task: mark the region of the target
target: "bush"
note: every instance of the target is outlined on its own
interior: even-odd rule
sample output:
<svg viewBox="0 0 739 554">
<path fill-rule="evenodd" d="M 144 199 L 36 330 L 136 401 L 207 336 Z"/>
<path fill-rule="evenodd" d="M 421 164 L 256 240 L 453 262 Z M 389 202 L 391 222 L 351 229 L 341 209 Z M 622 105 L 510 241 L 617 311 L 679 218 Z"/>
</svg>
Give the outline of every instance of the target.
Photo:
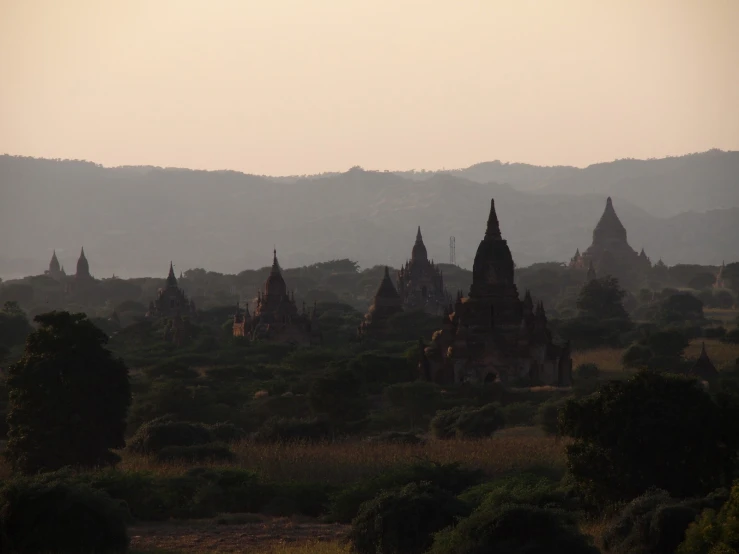
<svg viewBox="0 0 739 554">
<path fill-rule="evenodd" d="M 569 511 L 578 509 L 576 498 L 572 494 L 570 490 L 551 478 L 533 473 L 520 473 L 471 487 L 460 495 L 459 499 L 474 510 L 482 505 L 493 507 L 508 504 L 524 504 L 544 508 L 564 509 Z"/>
<path fill-rule="evenodd" d="M 540 405 L 536 417 L 537 425 L 548 435 L 559 435 L 559 416 L 560 412 L 570 398 L 565 397 L 563 398 L 550 400 Z"/>
<path fill-rule="evenodd" d="M 515 402 L 500 408 L 500 412 L 506 425 L 510 427 L 520 425 L 530 425 L 535 417 L 537 409 L 533 403 L 529 402 Z"/>
<path fill-rule="evenodd" d="M 430 552 L 432 554 L 485 554 L 492 552 L 499 554 L 519 554 L 523 552 L 534 554 L 598 554 L 599 550 L 590 544 L 590 539 L 579 532 L 572 517 L 564 512 L 539 508 L 533 506 L 508 504 L 501 506 L 483 506 L 458 523 L 456 527 L 446 529 L 437 534 Z"/>
<path fill-rule="evenodd" d="M 357 554 L 422 554 L 431 546 L 433 533 L 453 523 L 457 517 L 464 513 L 464 506 L 449 492 L 427 482 L 409 484 L 398 490 L 385 491 L 372 500 L 362 504 L 356 517 L 352 522 L 352 527 L 348 538 Z"/>
<path fill-rule="evenodd" d="M 397 432 L 389 431 L 376 436 L 367 438 L 368 442 L 384 444 L 400 444 L 415 445 L 424 443 L 425 441 L 420 437 L 415 434 L 408 432 Z"/>
<path fill-rule="evenodd" d="M 600 371 L 597 365 L 593 363 L 585 363 L 577 366 L 574 372 L 575 379 L 580 380 L 595 379 L 600 376 Z"/>
<path fill-rule="evenodd" d="M 12 554 L 25 554 L 57 552 L 91 553 L 102 552 L 126 552 L 128 545 L 126 526 L 127 512 L 123 506 L 104 493 L 80 484 L 74 486 L 57 481 L 36 479 L 20 479 L 7 483 L 0 491 L 0 552 Z"/>
<path fill-rule="evenodd" d="M 356 516 L 361 504 L 374 498 L 382 490 L 398 488 L 411 483 L 429 482 L 456 495 L 473 485 L 479 483 L 482 478 L 482 472 L 478 470 L 470 470 L 461 468 L 459 463 L 442 464 L 430 462 L 422 462 L 399 467 L 375 477 L 361 481 L 340 491 L 331 498 L 330 519 L 343 523 L 348 523 Z"/>
<path fill-rule="evenodd" d="M 279 442 L 316 442 L 328 439 L 331 435 L 331 428 L 327 421 L 316 419 L 280 418 L 274 417 L 266 421 L 257 431 L 253 437 L 255 441 L 264 443 Z"/>
<path fill-rule="evenodd" d="M 207 426 L 215 441 L 227 443 L 235 442 L 244 439 L 246 435 L 245 431 L 241 428 L 229 422 L 222 422 Z"/>
<path fill-rule="evenodd" d="M 210 443 L 206 444 L 199 444 L 184 446 L 168 446 L 157 452 L 155 457 L 158 462 L 166 462 L 179 461 L 195 463 L 202 462 L 211 462 L 232 461 L 235 457 L 234 453 L 224 443 Z"/>
<path fill-rule="evenodd" d="M 726 499 L 727 493 L 710 495 L 704 499 L 692 500 L 680 500 L 672 498 L 667 492 L 654 490 L 647 493 L 630 502 L 614 519 L 606 529 L 603 535 L 603 543 L 607 550 L 616 554 L 673 554 L 684 538 L 686 530 L 704 508 L 720 506 Z"/>
<path fill-rule="evenodd" d="M 213 434 L 206 426 L 195 423 L 173 421 L 166 416 L 146 423 L 139 428 L 127 445 L 130 451 L 142 454 L 156 454 L 169 447 L 187 447 L 209 443 L 213 441 Z"/>
<path fill-rule="evenodd" d="M 720 508 L 716 505 L 708 506 L 697 521 L 691 524 L 685 534 L 685 541 L 678 547 L 677 554 L 734 554 L 739 548 L 739 483 L 735 481 L 728 499 Z"/>
<path fill-rule="evenodd" d="M 459 438 L 478 438 L 490 436 L 505 423 L 503 417 L 495 404 L 488 404 L 479 408 L 463 406 L 437 412 L 431 422 L 431 432 L 437 438 L 446 439 L 454 437 Z"/>
<path fill-rule="evenodd" d="M 709 339 L 714 339 L 718 338 L 719 339 L 725 336 L 727 332 L 723 325 L 718 327 L 713 327 L 705 328 L 703 332 L 703 337 Z"/>
<path fill-rule="evenodd" d="M 739 344 L 739 328 L 727 332 L 725 336 L 721 338 L 721 341 L 732 344 Z"/>
</svg>

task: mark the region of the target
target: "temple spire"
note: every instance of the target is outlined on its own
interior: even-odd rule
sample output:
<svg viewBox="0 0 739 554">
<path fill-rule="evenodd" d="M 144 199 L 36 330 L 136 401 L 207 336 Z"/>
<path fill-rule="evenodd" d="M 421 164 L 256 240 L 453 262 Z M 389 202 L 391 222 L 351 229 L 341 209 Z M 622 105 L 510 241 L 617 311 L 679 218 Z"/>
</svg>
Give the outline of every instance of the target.
<svg viewBox="0 0 739 554">
<path fill-rule="evenodd" d="M 485 239 L 489 239 L 500 240 L 502 239 L 498 220 L 495 208 L 495 204 L 494 199 L 491 199 L 491 206 L 486 228 Z"/>
<path fill-rule="evenodd" d="M 166 283 L 168 287 L 177 287 L 177 280 L 174 273 L 173 264 L 171 260 L 170 262 L 170 266 L 167 278 Z"/>
<path fill-rule="evenodd" d="M 420 225 L 419 224 L 417 231 L 416 241 L 422 241 L 422 237 L 420 227 Z"/>
</svg>

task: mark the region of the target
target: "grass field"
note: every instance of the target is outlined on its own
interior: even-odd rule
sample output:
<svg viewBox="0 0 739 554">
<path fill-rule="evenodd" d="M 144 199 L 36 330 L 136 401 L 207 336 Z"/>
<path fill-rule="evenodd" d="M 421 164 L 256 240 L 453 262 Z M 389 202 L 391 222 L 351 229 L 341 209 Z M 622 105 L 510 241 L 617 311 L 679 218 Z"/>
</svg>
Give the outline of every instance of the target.
<svg viewBox="0 0 739 554">
<path fill-rule="evenodd" d="M 457 461 L 467 467 L 480 469 L 490 476 L 529 468 L 546 467 L 555 471 L 564 470 L 565 464 L 564 442 L 544 435 L 536 428 L 519 427 L 504 430 L 489 438 L 476 441 L 450 441 L 432 440 L 423 445 L 380 444 L 356 440 L 347 442 L 308 444 L 298 443 L 276 444 L 257 444 L 245 441 L 234 446 L 238 461 L 227 465 L 253 470 L 269 480 L 284 481 L 320 482 L 340 485 L 353 482 L 368 476 L 374 476 L 393 466 L 424 459 L 445 463 Z M 183 474 L 190 466 L 183 464 L 159 464 L 146 457 L 132 455 L 124 452 L 121 470 L 148 470 L 157 473 Z"/>
</svg>

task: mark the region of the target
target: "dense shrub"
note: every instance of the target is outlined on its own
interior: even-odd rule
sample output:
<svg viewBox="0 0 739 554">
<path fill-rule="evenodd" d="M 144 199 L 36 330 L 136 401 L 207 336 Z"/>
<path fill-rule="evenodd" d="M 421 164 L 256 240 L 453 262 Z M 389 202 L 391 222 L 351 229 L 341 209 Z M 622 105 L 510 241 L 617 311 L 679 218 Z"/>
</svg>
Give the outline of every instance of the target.
<svg viewBox="0 0 739 554">
<path fill-rule="evenodd" d="M 727 332 L 725 336 L 721 338 L 721 341 L 732 344 L 739 344 L 739 328 Z"/>
<path fill-rule="evenodd" d="M 593 363 L 584 363 L 577 366 L 574 371 L 574 378 L 578 380 L 597 379 L 600 375 L 600 371 L 597 365 Z"/>
<path fill-rule="evenodd" d="M 534 419 L 538 408 L 531 402 L 513 402 L 500 408 L 500 412 L 506 425 L 507 426 L 530 425 Z"/>
<path fill-rule="evenodd" d="M 458 498 L 472 509 L 477 508 L 482 505 L 497 506 L 507 504 L 523 504 L 535 506 L 541 508 L 554 508 L 570 510 L 577 510 L 577 500 L 569 488 L 546 476 L 532 473 L 521 473 L 497 479 L 474 486 L 463 492 Z"/>
<path fill-rule="evenodd" d="M 733 554 L 739 551 L 739 485 L 735 481 L 728 499 L 719 510 L 717 506 L 709 506 L 695 522 L 691 524 L 685 534 L 685 539 L 678 549 L 676 554 Z"/>
<path fill-rule="evenodd" d="M 705 328 L 703 332 L 704 338 L 712 339 L 721 338 L 725 336 L 727 332 L 723 325 L 718 327 L 713 327 Z"/>
<path fill-rule="evenodd" d="M 495 404 L 488 404 L 479 408 L 463 406 L 437 412 L 431 422 L 431 432 L 437 438 L 445 439 L 454 438 L 478 438 L 490 436 L 503 425 L 505 419 Z"/>
<path fill-rule="evenodd" d="M 361 505 L 359 512 L 352 522 L 352 527 L 348 538 L 357 554 L 422 554 L 431 546 L 433 533 L 453 523 L 455 519 L 464 513 L 464 505 L 449 492 L 427 482 L 409 484 L 400 489 L 384 491 L 375 498 Z"/>
<path fill-rule="evenodd" d="M 207 428 L 211 433 L 215 441 L 229 443 L 238 441 L 245 438 L 246 434 L 243 429 L 229 422 L 221 422 L 212 425 L 208 425 Z"/>
<path fill-rule="evenodd" d="M 428 482 L 454 494 L 458 494 L 481 481 L 482 477 L 482 471 L 461 468 L 458 463 L 443 464 L 428 462 L 420 462 L 414 464 L 397 467 L 376 477 L 363 480 L 338 492 L 332 497 L 329 515 L 333 521 L 348 523 L 355 517 L 361 504 L 372 499 L 383 490 L 401 487 L 410 483 Z"/>
<path fill-rule="evenodd" d="M 536 415 L 536 423 L 547 435 L 557 435 L 559 432 L 559 416 L 560 412 L 570 398 L 565 397 L 558 399 L 553 399 L 543 403 L 540 405 Z"/>
<path fill-rule="evenodd" d="M 716 508 L 721 506 L 728 496 L 726 491 L 710 495 L 704 499 L 690 500 L 682 500 L 671 498 L 667 492 L 654 490 L 644 494 L 627 504 L 608 526 L 603 535 L 603 543 L 607 550 L 616 554 L 673 554 L 684 538 L 686 530 L 704 508 Z"/>
<path fill-rule="evenodd" d="M 331 435 L 331 427 L 325 420 L 317 419 L 279 418 L 275 417 L 267 420 L 257 431 L 253 437 L 255 441 L 264 443 L 277 442 L 316 442 L 328 439 Z"/>
<path fill-rule="evenodd" d="M 168 446 L 158 451 L 155 457 L 158 462 L 165 462 L 178 461 L 195 463 L 204 462 L 213 462 L 232 461 L 235 457 L 234 453 L 224 443 L 208 443 L 183 446 Z"/>
<path fill-rule="evenodd" d="M 498 554 L 519 554 L 523 552 L 530 554 L 598 554 L 598 549 L 591 545 L 589 538 L 579 532 L 572 517 L 565 512 L 538 508 L 533 506 L 508 504 L 501 506 L 484 505 L 453 527 L 437 533 L 430 554 L 487 554 L 491 552 Z"/>
<path fill-rule="evenodd" d="M 124 506 L 104 493 L 81 484 L 73 485 L 46 479 L 18 479 L 5 484 L 0 491 L 0 552 L 11 554 L 45 554 L 51 552 L 73 552 L 78 554 L 105 552 L 126 552 L 128 545 L 126 526 L 127 512 Z"/>
<path fill-rule="evenodd" d="M 213 441 L 213 433 L 203 424 L 178 421 L 173 421 L 167 417 L 163 417 L 151 421 L 141 426 L 128 443 L 127 448 L 133 452 L 144 454 L 156 454 L 169 447 L 185 447 L 206 444 Z"/>
<path fill-rule="evenodd" d="M 710 396 L 693 380 L 677 377 L 670 377 L 650 372 L 641 372 L 627 381 L 611 382 L 601 388 L 599 394 L 567 403 L 560 415 L 561 431 L 576 440 L 567 446 L 568 468 L 581 490 L 591 501 L 600 504 L 633 499 L 655 486 L 677 497 L 690 497 L 704 495 L 720 486 L 730 477 L 739 444 L 739 431 L 737 427 L 737 399 L 729 395 Z"/>
</svg>

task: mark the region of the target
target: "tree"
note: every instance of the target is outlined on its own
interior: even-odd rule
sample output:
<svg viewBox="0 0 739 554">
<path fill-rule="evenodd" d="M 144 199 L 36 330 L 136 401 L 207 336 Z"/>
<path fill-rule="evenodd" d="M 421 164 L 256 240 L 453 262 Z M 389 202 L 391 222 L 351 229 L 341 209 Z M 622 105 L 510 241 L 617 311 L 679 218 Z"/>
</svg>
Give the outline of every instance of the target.
<svg viewBox="0 0 739 554">
<path fill-rule="evenodd" d="M 700 518 L 690 525 L 685 534 L 685 539 L 677 550 L 677 554 L 734 554 L 739 551 L 739 481 L 732 486 L 730 497 L 718 512 L 712 509 L 705 510 Z"/>
<path fill-rule="evenodd" d="M 722 276 L 725 282 L 727 287 L 738 293 L 739 293 L 739 262 L 735 262 L 729 264 L 725 266 L 722 272 Z"/>
<path fill-rule="evenodd" d="M 529 505 L 519 504 L 494 505 L 484 502 L 472 515 L 460 521 L 456 526 L 447 528 L 436 534 L 430 554 L 517 554 L 525 552 L 531 554 L 596 554 L 600 551 L 591 544 L 591 540 L 580 532 L 572 515 L 560 510 L 549 510 Z"/>
<path fill-rule="evenodd" d="M 32 328 L 28 321 L 24 312 L 20 308 L 17 302 L 10 301 L 5 303 L 2 310 L 0 310 L 0 345 L 8 349 L 23 343 L 28 335 L 32 332 Z"/>
<path fill-rule="evenodd" d="M 691 288 L 697 290 L 708 289 L 715 283 L 716 279 L 715 275 L 711 273 L 706 272 L 702 272 L 695 275 L 688 281 L 687 285 Z"/>
<path fill-rule="evenodd" d="M 415 427 L 419 420 L 434 413 L 442 400 L 440 389 L 436 384 L 424 381 L 413 381 L 415 382 L 400 383 L 386 387 L 384 392 L 385 396 L 393 408 L 402 412 L 408 417 L 411 428 Z"/>
<path fill-rule="evenodd" d="M 315 414 L 326 416 L 334 429 L 340 428 L 342 424 L 362 419 L 366 413 L 366 400 L 362 390 L 361 382 L 351 371 L 343 370 L 336 370 L 326 375 L 316 378 L 313 382 L 308 393 L 308 400 L 311 408 Z"/>
<path fill-rule="evenodd" d="M 659 322 L 666 323 L 677 323 L 687 321 L 704 320 L 702 301 L 689 293 L 679 293 L 668 296 L 665 300 L 660 303 L 656 313 L 656 318 Z"/>
<path fill-rule="evenodd" d="M 126 413 L 132 401 L 127 367 L 106 348 L 107 336 L 90 322 L 84 314 L 71 314 L 67 312 L 50 312 L 34 318 L 40 328 L 29 336 L 24 355 L 20 361 L 10 367 L 7 382 L 9 397 L 7 422 L 9 427 L 6 455 L 15 470 L 25 473 L 54 470 L 66 466 L 90 467 L 115 463 L 119 458 L 110 450 L 125 446 L 124 436 Z"/>
<path fill-rule="evenodd" d="M 732 420 L 736 415 L 736 402 L 728 398 L 717 403 L 693 380 L 642 371 L 628 381 L 610 383 L 602 387 L 597 395 L 569 401 L 560 414 L 560 429 L 562 433 L 574 438 L 575 442 L 567 447 L 568 466 L 579 487 L 593 502 L 598 503 L 633 499 L 655 486 L 678 498 L 705 494 L 730 480 L 732 465 L 736 458 L 738 433 Z"/>
<path fill-rule="evenodd" d="M 604 278 L 592 280 L 582 287 L 576 304 L 582 315 L 604 319 L 628 319 L 629 317 L 623 305 L 623 301 L 627 293 L 619 286 L 619 280 L 610 276 Z"/>
<path fill-rule="evenodd" d="M 428 482 L 410 483 L 399 489 L 382 491 L 377 497 L 361 505 L 358 514 L 352 522 L 352 529 L 348 537 L 357 554 L 374 554 L 379 551 L 385 554 L 421 554 L 427 551 L 433 540 L 433 534 L 441 529 L 454 523 L 457 517 L 464 515 L 465 507 L 453 494 Z"/>
</svg>

